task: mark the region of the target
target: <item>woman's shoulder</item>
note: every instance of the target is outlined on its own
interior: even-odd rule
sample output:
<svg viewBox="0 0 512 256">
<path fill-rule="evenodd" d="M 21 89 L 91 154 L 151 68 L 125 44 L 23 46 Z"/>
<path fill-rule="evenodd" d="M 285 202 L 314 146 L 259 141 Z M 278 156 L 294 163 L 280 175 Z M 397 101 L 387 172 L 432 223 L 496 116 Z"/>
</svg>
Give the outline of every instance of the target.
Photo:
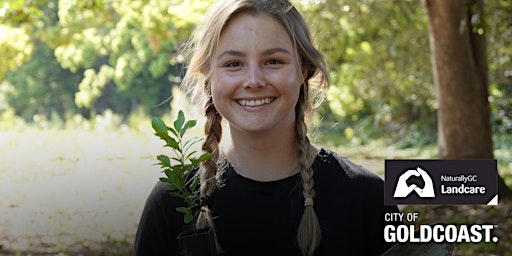
<svg viewBox="0 0 512 256">
<path fill-rule="evenodd" d="M 371 180 L 382 181 L 382 179 L 374 173 L 370 171 L 362 166 L 353 162 L 353 161 L 346 157 L 341 156 L 332 150 L 328 149 L 322 147 L 319 152 L 317 159 L 322 162 L 327 163 L 331 166 L 332 171 L 338 171 L 342 172 L 346 174 L 347 178 L 356 180 L 361 179 L 367 179 Z"/>
<path fill-rule="evenodd" d="M 172 195 L 169 186 L 169 184 L 161 181 L 157 181 L 149 195 L 147 199 L 146 203 L 154 207 L 162 208 L 167 209 L 176 209 L 177 205 L 182 203 L 179 198 Z"/>
<path fill-rule="evenodd" d="M 160 200 L 170 195 L 169 184 L 166 183 L 161 181 L 157 181 L 152 190 L 150 194 L 150 197 L 154 197 L 156 199 Z"/>
<path fill-rule="evenodd" d="M 382 199 L 384 195 L 384 181 L 378 175 L 355 163 L 346 157 L 343 157 L 328 149 L 322 148 L 317 158 L 317 168 L 315 171 L 315 186 L 322 190 L 331 191 L 330 193 L 343 194 L 349 193 L 353 196 L 351 200 L 354 200 L 369 203 L 372 205 L 382 205 Z"/>
</svg>

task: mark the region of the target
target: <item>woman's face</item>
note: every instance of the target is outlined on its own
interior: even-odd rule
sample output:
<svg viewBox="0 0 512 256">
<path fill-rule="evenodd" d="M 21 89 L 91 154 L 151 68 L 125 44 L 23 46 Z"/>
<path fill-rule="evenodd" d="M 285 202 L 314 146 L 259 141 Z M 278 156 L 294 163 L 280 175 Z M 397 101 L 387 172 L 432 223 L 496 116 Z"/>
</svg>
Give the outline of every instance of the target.
<svg viewBox="0 0 512 256">
<path fill-rule="evenodd" d="M 290 36 L 282 24 L 267 14 L 251 14 L 245 13 L 233 17 L 225 27 L 222 33 L 214 62 L 213 72 L 210 81 L 214 105 L 221 115 L 229 122 L 232 132 L 236 130 L 253 133 L 270 132 L 281 132 L 287 129 L 292 129 L 295 125 L 295 107 L 304 78 L 303 72 Z"/>
</svg>

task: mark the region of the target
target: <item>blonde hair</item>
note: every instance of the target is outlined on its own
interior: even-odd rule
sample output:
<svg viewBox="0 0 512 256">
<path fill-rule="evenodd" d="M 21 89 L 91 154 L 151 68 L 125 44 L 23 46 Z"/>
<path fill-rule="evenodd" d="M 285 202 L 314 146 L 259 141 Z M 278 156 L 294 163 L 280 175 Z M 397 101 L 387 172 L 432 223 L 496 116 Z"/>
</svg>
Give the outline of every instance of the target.
<svg viewBox="0 0 512 256">
<path fill-rule="evenodd" d="M 313 45 L 309 30 L 302 16 L 292 4 L 286 0 L 220 0 L 208 10 L 204 19 L 195 29 L 192 37 L 185 46 L 184 51 L 185 56 L 188 61 L 187 72 L 182 83 L 185 90 L 193 99 L 200 99 L 206 115 L 205 133 L 206 137 L 202 149 L 207 152 L 212 153 L 212 158 L 201 165 L 200 170 L 200 188 L 201 196 L 205 198 L 211 196 L 220 182 L 220 177 L 223 170 L 219 165 L 219 144 L 222 136 L 221 117 L 214 106 L 208 80 L 211 76 L 217 49 L 222 31 L 232 17 L 241 13 L 263 13 L 271 16 L 281 23 L 288 32 L 294 44 L 302 68 L 308 69 L 307 74 L 302 85 L 298 101 L 295 108 L 296 118 L 297 147 L 299 152 L 301 185 L 302 185 L 305 206 L 303 215 L 299 225 L 297 237 L 299 245 L 304 255 L 312 255 L 320 244 L 321 234 L 320 226 L 313 205 L 313 199 L 315 195 L 312 165 L 313 159 L 310 154 L 311 145 L 307 134 L 306 115 L 312 112 L 313 106 L 310 95 L 313 88 L 324 89 L 329 85 L 329 78 L 326 65 L 323 56 Z M 198 228 L 213 226 L 213 221 L 208 205 L 204 205 L 196 224 Z"/>
</svg>

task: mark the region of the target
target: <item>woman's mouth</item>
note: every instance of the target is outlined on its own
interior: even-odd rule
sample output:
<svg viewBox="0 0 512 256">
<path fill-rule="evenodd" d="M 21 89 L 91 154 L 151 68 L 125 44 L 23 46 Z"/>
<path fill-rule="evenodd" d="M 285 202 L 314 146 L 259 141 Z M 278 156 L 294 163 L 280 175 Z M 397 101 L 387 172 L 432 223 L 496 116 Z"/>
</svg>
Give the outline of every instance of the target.
<svg viewBox="0 0 512 256">
<path fill-rule="evenodd" d="M 254 107 L 263 105 L 271 103 L 276 98 L 272 97 L 267 97 L 269 98 L 255 99 L 241 99 L 237 100 L 238 103 L 243 106 L 247 106 Z"/>
</svg>

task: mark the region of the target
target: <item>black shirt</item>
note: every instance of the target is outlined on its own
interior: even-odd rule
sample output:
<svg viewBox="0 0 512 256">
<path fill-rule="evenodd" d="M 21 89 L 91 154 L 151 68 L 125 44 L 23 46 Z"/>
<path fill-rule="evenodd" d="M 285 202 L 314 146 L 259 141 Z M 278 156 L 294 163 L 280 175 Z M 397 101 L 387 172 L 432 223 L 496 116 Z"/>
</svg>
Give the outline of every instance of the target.
<svg viewBox="0 0 512 256">
<path fill-rule="evenodd" d="M 275 181 L 262 182 L 243 177 L 229 167 L 224 174 L 224 185 L 215 190 L 211 208 L 213 213 L 216 233 L 218 241 L 226 255 L 301 255 L 297 242 L 297 230 L 304 208 L 304 202 L 299 174 Z M 397 206 L 383 206 L 383 182 L 378 176 L 323 148 L 313 162 L 315 189 L 314 207 L 321 227 L 322 234 L 320 246 L 315 255 L 381 255 L 393 244 L 386 244 L 383 239 L 383 231 L 385 223 L 384 212 L 398 212 Z M 176 238 L 178 234 L 184 230 L 183 215 L 175 210 L 177 206 L 182 206 L 183 202 L 171 196 L 165 183 L 158 182 L 147 199 L 137 233 L 133 255 L 180 255 Z"/>
</svg>

